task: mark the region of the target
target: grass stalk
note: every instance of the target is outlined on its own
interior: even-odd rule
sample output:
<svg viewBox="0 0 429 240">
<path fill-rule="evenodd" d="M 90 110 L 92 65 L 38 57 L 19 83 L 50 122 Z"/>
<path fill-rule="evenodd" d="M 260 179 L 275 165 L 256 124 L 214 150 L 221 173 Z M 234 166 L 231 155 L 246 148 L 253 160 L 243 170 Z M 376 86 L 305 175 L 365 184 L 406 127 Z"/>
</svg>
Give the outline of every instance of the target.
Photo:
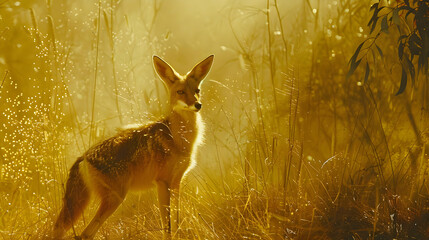
<svg viewBox="0 0 429 240">
<path fill-rule="evenodd" d="M 280 31 L 279 29 L 283 45 L 284 51 L 285 60 L 286 64 L 286 68 L 288 65 L 288 51 L 287 53 L 288 48 L 287 43 L 285 39 L 285 34 L 283 25 L 282 20 L 282 19 L 279 8 L 277 1 L 278 0 L 274 0 L 274 7 L 276 11 L 276 13 L 278 20 Z"/>
<path fill-rule="evenodd" d="M 383 125 L 383 123 L 380 112 L 379 111 L 378 105 L 375 98 L 371 88 L 369 87 L 367 88 L 370 94 L 370 97 L 373 102 L 378 121 L 381 131 L 384 143 L 385 143 L 386 149 L 388 156 L 389 161 L 391 170 L 393 187 L 394 194 L 396 194 L 397 187 L 396 182 L 395 173 L 393 165 L 392 157 L 391 156 L 390 149 L 386 135 Z"/>
<path fill-rule="evenodd" d="M 113 28 L 114 28 L 114 4 L 113 0 L 111 0 L 110 13 L 110 25 L 108 19 L 109 19 L 108 15 L 104 10 L 104 17 L 107 30 L 109 38 L 109 40 L 111 51 L 110 58 L 112 65 L 112 75 L 114 84 L 115 102 L 116 108 L 118 115 L 119 120 L 121 125 L 123 125 L 123 119 L 119 102 L 119 92 L 117 76 L 116 72 L 115 41 L 113 36 L 114 32 Z"/>
<path fill-rule="evenodd" d="M 4 87 L 3 86 L 7 77 L 9 72 L 7 71 L 9 70 L 6 70 L 4 76 L 0 85 L 0 89 Z"/>
<path fill-rule="evenodd" d="M 101 0 L 99 0 L 98 7 L 97 30 L 96 28 L 96 55 L 95 59 L 94 80 L 94 84 L 92 96 L 91 120 L 90 124 L 89 145 L 91 145 L 93 135 L 95 130 L 94 127 L 94 122 L 95 106 L 96 96 L 97 80 L 98 72 L 99 52 L 99 44 L 100 34 L 101 6 Z"/>
<path fill-rule="evenodd" d="M 298 115 L 299 92 L 299 88 L 297 88 L 296 93 L 296 104 L 293 103 L 294 99 L 295 81 L 293 77 L 292 80 L 290 89 L 289 110 L 288 122 L 289 120 L 289 128 L 288 149 L 289 149 L 287 161 L 285 161 L 283 172 L 284 176 L 283 184 L 284 192 L 284 204 L 286 204 L 286 198 L 287 188 L 289 184 L 290 172 L 292 164 L 295 147 L 295 134 Z"/>
<path fill-rule="evenodd" d="M 271 8 L 270 4 L 270 0 L 267 0 L 266 3 L 267 3 L 266 8 L 267 25 L 268 45 L 268 49 L 269 69 L 270 77 L 274 102 L 274 107 L 276 115 L 275 120 L 277 127 L 279 126 L 278 121 L 279 112 L 277 98 L 277 94 L 275 80 L 276 68 L 275 64 L 273 60 L 272 51 L 272 43 L 273 39 L 272 38 L 271 31 L 270 8 Z"/>
</svg>

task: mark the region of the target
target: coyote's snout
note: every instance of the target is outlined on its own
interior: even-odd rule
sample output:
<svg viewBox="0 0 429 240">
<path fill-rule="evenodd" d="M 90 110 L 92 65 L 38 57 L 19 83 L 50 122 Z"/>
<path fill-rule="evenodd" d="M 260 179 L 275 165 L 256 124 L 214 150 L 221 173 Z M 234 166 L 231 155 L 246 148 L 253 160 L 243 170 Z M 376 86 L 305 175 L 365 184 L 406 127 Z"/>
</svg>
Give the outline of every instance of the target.
<svg viewBox="0 0 429 240">
<path fill-rule="evenodd" d="M 92 239 L 102 224 L 116 209 L 124 199 L 128 191 L 134 189 L 146 189 L 156 184 L 163 227 L 167 234 L 177 229 L 177 222 L 176 211 L 170 211 L 170 206 L 177 207 L 180 183 L 183 176 L 192 167 L 197 146 L 202 133 L 202 123 L 198 112 L 202 106 L 200 102 L 200 84 L 210 70 L 214 58 L 213 54 L 197 65 L 185 75 L 180 75 L 169 65 L 157 56 L 152 57 L 156 72 L 165 83 L 169 91 L 170 109 L 170 114 L 156 122 L 140 127 L 125 130 L 114 136 L 92 147 L 80 157 L 76 161 L 71 168 L 67 182 L 62 207 L 54 227 L 54 239 L 61 239 L 77 220 L 88 203 L 91 192 L 100 197 L 101 203 L 93 219 L 85 229 L 80 237 L 84 239 Z"/>
</svg>

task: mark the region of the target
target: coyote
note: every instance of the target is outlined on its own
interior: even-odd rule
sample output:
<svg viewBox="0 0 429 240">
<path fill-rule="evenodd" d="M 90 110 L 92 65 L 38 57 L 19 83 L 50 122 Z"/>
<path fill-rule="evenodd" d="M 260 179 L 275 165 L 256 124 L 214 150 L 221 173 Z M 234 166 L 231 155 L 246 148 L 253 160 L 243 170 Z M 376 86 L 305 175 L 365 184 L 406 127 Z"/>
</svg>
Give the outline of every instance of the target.
<svg viewBox="0 0 429 240">
<path fill-rule="evenodd" d="M 124 199 L 128 191 L 133 189 L 140 190 L 150 188 L 156 184 L 157 188 L 162 226 L 166 236 L 171 236 L 171 231 L 177 230 L 177 211 L 172 211 L 178 207 L 179 188 L 183 176 L 194 166 L 196 149 L 202 137 L 203 125 L 199 113 L 202 106 L 199 100 L 200 96 L 200 85 L 212 66 L 214 55 L 211 55 L 197 65 L 185 75 L 180 75 L 167 63 L 157 56 L 153 57 L 154 68 L 169 90 L 170 114 L 156 122 L 141 127 L 124 130 L 116 135 L 93 146 L 76 161 L 71 168 L 67 182 L 62 207 L 54 227 L 54 239 L 60 239 L 69 230 L 82 213 L 88 203 L 92 192 L 100 197 L 101 203 L 93 219 L 81 234 L 80 239 L 92 239 L 105 220 L 114 212 Z"/>
</svg>

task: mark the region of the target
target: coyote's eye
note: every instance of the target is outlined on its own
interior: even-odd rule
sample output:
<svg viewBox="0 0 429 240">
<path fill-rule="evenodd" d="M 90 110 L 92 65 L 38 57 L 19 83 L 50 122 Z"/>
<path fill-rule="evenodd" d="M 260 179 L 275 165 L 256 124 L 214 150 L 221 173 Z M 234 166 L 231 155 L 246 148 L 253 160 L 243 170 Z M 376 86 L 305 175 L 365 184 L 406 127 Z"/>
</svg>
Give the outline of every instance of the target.
<svg viewBox="0 0 429 240">
<path fill-rule="evenodd" d="M 200 92 L 200 89 L 196 89 L 195 92 L 197 94 L 201 93 Z"/>
<path fill-rule="evenodd" d="M 182 95 L 186 93 L 182 90 L 178 90 L 177 93 L 180 95 Z"/>
</svg>

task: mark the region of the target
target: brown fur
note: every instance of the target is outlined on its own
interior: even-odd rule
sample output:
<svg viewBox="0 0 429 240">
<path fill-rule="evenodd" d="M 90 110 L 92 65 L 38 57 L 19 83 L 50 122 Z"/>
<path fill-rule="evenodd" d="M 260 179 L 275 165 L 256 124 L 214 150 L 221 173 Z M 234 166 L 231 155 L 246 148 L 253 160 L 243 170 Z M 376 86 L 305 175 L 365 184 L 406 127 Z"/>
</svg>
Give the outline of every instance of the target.
<svg viewBox="0 0 429 240">
<path fill-rule="evenodd" d="M 154 57 L 155 69 L 170 91 L 171 114 L 157 122 L 140 127 L 125 130 L 110 138 L 92 147 L 77 160 L 72 167 L 67 182 L 62 208 L 55 224 L 54 239 L 60 239 L 71 228 L 89 202 L 91 192 L 95 193 L 101 200 L 100 206 L 92 221 L 87 225 L 80 238 L 87 239 L 92 239 L 101 225 L 116 209 L 123 201 L 128 191 L 132 189 L 145 189 L 156 185 L 158 189 L 158 195 L 163 227 L 168 234 L 177 224 L 177 216 L 169 216 L 175 212 L 170 210 L 177 208 L 180 183 L 185 173 L 191 167 L 198 137 L 202 126 L 199 120 L 198 110 L 202 107 L 199 101 L 199 85 L 210 69 L 213 59 L 212 55 L 197 65 L 185 76 L 179 75 L 166 63 L 158 57 Z"/>
<path fill-rule="evenodd" d="M 89 201 L 89 192 L 79 172 L 79 165 L 84 159 L 79 157 L 70 170 L 69 178 L 66 184 L 66 189 L 65 196 L 63 200 L 63 207 L 61 211 L 55 224 L 55 228 L 69 229 L 72 225 L 79 217 L 84 209 L 87 205 Z"/>
</svg>

